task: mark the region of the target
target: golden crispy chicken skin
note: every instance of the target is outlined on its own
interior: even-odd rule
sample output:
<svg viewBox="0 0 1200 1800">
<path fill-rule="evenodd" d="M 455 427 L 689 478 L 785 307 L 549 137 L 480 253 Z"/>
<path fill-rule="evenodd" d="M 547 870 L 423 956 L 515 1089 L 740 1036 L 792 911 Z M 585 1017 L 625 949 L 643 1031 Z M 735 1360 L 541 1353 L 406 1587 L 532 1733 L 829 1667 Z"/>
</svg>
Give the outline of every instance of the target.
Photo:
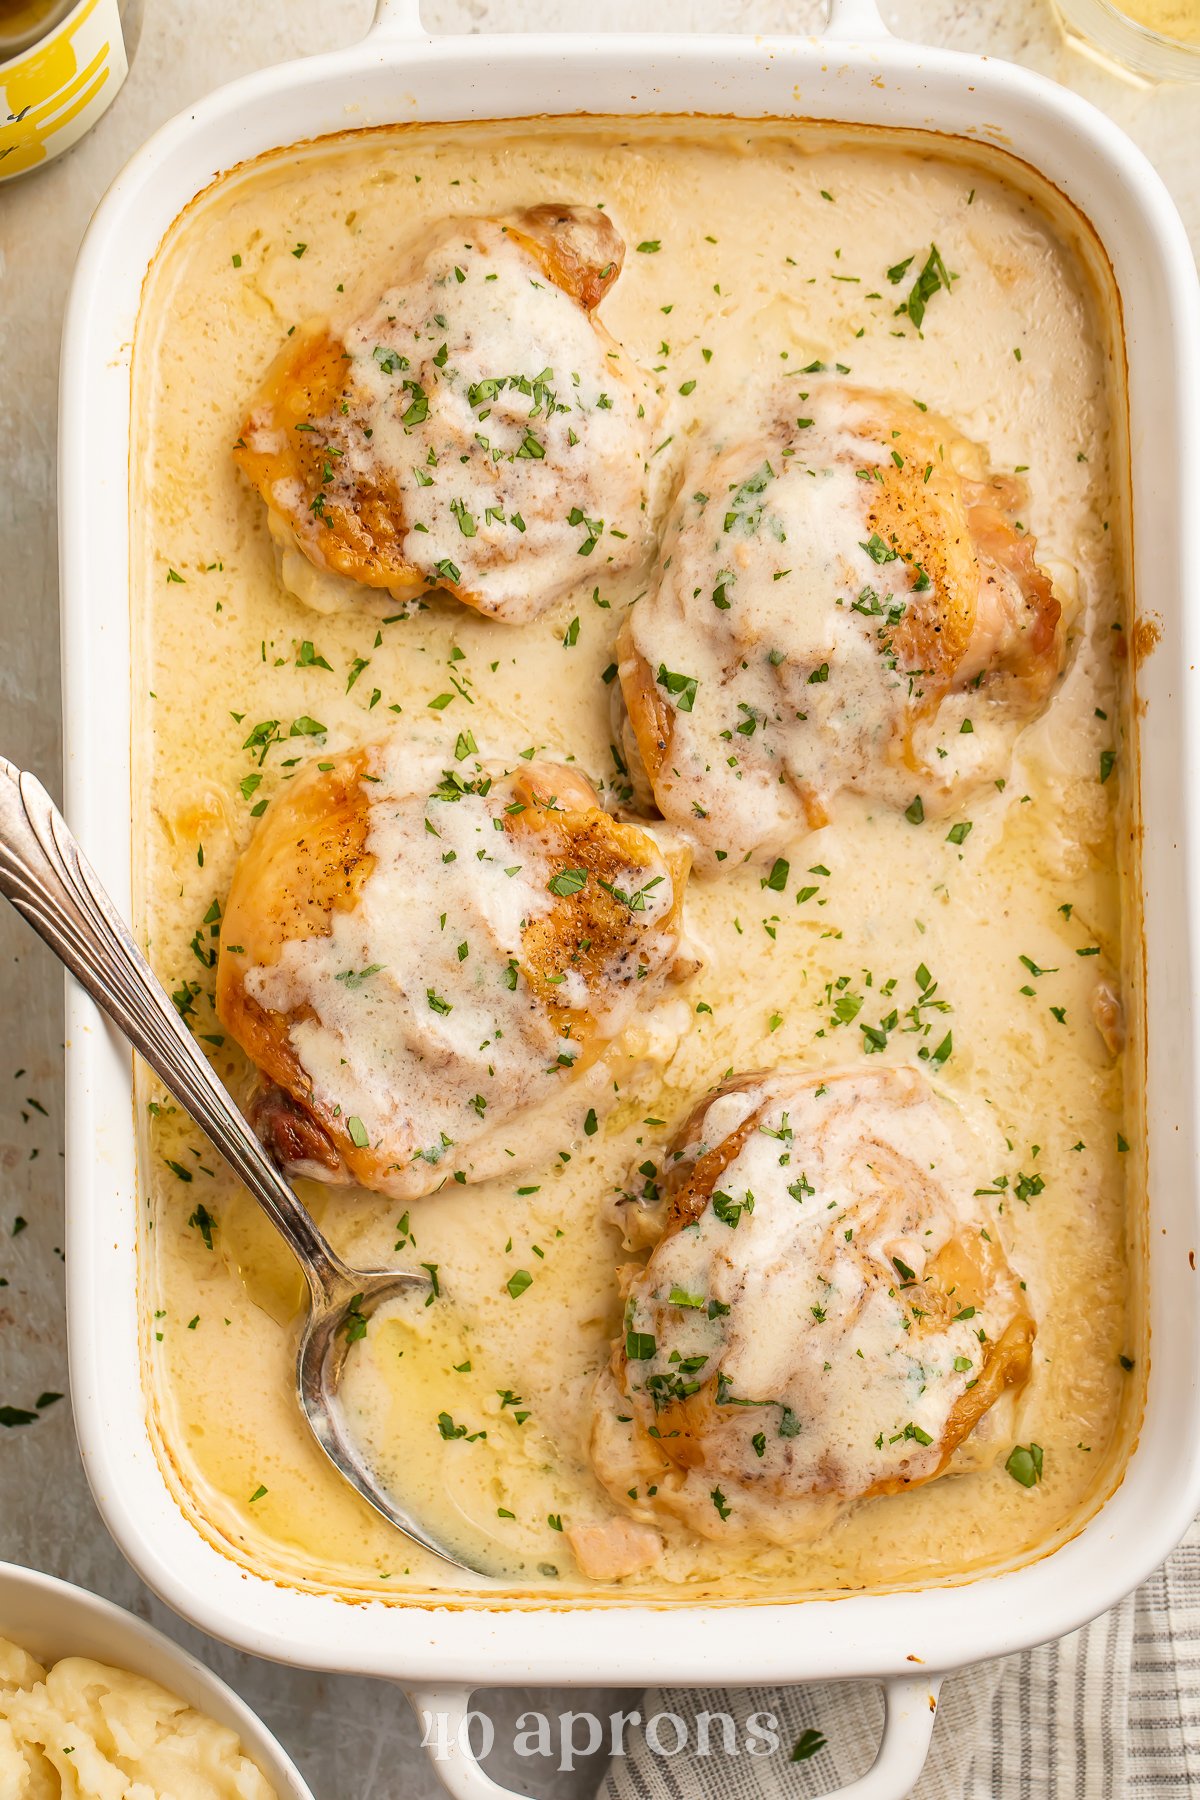
<svg viewBox="0 0 1200 1800">
<path fill-rule="evenodd" d="M 595 208 L 542 205 L 509 217 L 449 219 L 413 249 L 387 290 L 356 315 L 313 324 L 288 340 L 251 407 L 233 456 L 266 503 L 285 586 L 322 610 L 371 598 L 406 601 L 440 587 L 491 617 L 515 623 L 533 618 L 595 570 L 610 574 L 640 562 L 647 551 L 645 508 L 646 463 L 659 406 L 647 378 L 592 314 L 623 266 L 624 244 L 608 217 Z"/>
<path fill-rule="evenodd" d="M 1044 707 L 1063 665 L 1064 639 L 1059 602 L 1017 519 L 1024 491 L 1020 479 L 990 474 L 983 452 L 942 419 L 898 398 L 812 378 L 789 412 L 738 444 L 701 450 L 686 469 L 652 591 L 627 615 L 619 641 L 628 759 L 643 766 L 659 810 L 696 842 L 699 861 L 711 862 L 717 851 L 766 858 L 826 822 L 838 792 L 850 789 L 903 810 L 918 796 L 933 816 L 1005 771 L 1019 726 Z"/>
<path fill-rule="evenodd" d="M 981 1153 L 962 1117 L 919 1070 L 899 1067 L 870 1072 L 761 1074 L 730 1083 L 699 1104 L 676 1135 L 661 1187 L 667 1215 L 662 1239 L 629 1285 L 622 1337 L 596 1391 L 593 1461 L 615 1501 L 644 1521 L 671 1514 L 707 1538 L 747 1532 L 781 1543 L 803 1538 L 849 1501 L 902 1491 L 935 1478 L 1002 1393 L 1028 1379 L 1035 1326 L 1023 1292 L 973 1194 L 981 1179 Z"/>
<path fill-rule="evenodd" d="M 308 768 L 271 805 L 236 868 L 226 907 L 217 979 L 218 1015 L 265 1078 L 252 1109 L 259 1133 L 283 1166 L 327 1181 L 354 1182 L 401 1199 L 432 1191 L 453 1175 L 470 1181 L 523 1166 L 546 1150 L 534 1126 L 551 1112 L 559 1125 L 613 1088 L 598 1059 L 689 965 L 681 953 L 681 906 L 688 865 L 687 852 L 664 854 L 646 832 L 608 817 L 586 777 L 559 764 L 531 762 L 511 774 L 482 762 L 453 772 L 400 740 L 387 740 Z M 598 1094 L 584 1093 L 592 1067 Z"/>
</svg>

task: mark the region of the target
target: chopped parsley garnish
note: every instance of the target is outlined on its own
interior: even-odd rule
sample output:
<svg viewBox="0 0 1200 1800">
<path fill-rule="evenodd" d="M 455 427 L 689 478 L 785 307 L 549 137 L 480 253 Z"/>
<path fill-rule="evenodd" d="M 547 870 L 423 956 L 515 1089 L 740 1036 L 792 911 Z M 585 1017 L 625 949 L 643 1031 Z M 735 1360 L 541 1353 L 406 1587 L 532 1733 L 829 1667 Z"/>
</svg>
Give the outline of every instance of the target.
<svg viewBox="0 0 1200 1800">
<path fill-rule="evenodd" d="M 1042 1480 L 1044 1454 L 1041 1446 L 1031 1442 L 1027 1447 L 1018 1445 L 1013 1448 L 1005 1464 L 1006 1472 L 1021 1485 L 1027 1488 L 1032 1488 Z"/>
<path fill-rule="evenodd" d="M 763 505 L 761 497 L 769 481 L 775 479 L 775 473 L 768 460 L 764 462 L 757 471 L 732 490 L 729 508 L 724 515 L 723 530 L 728 533 L 736 526 L 740 527 L 744 535 L 753 535 L 757 530 L 762 519 Z"/>
<path fill-rule="evenodd" d="M 206 1247 L 210 1252 L 213 1248 L 213 1232 L 216 1226 L 216 1220 L 201 1202 L 196 1208 L 187 1221 L 189 1226 L 199 1231 Z"/>
<path fill-rule="evenodd" d="M 582 890 L 588 879 L 587 871 L 579 868 L 567 868 L 557 872 L 549 881 L 548 886 L 549 892 L 558 897 L 569 897 Z"/>
<path fill-rule="evenodd" d="M 408 359 L 395 350 L 378 344 L 373 351 L 373 359 L 384 373 L 391 374 L 401 372 L 409 367 Z"/>
<path fill-rule="evenodd" d="M 604 520 L 590 518 L 576 505 L 570 511 L 567 517 L 568 524 L 574 527 L 583 526 L 586 534 L 584 540 L 579 547 L 577 554 L 586 556 L 591 554 L 604 530 Z"/>
<path fill-rule="evenodd" d="M 402 424 L 407 427 L 423 422 L 428 417 L 428 399 L 422 386 L 413 380 L 406 380 L 403 384 L 403 389 L 413 395 L 411 403 L 401 416 Z"/>
<path fill-rule="evenodd" d="M 810 1726 L 802 1732 L 792 1749 L 790 1760 L 794 1762 L 808 1761 L 826 1747 L 827 1739 L 821 1731 Z"/>
<path fill-rule="evenodd" d="M 335 980 L 352 990 L 357 990 L 372 976 L 380 972 L 384 965 L 378 964 L 373 964 L 360 971 L 348 971 L 340 972 L 335 975 Z"/>
<path fill-rule="evenodd" d="M 732 1228 L 736 1228 L 743 1212 L 750 1213 L 754 1210 L 754 1195 L 747 1191 L 742 1201 L 736 1203 L 730 1195 L 718 1190 L 712 1194 L 711 1201 L 714 1214 L 720 1220 Z"/>
<path fill-rule="evenodd" d="M 931 244 L 929 254 L 906 300 L 896 309 L 897 314 L 906 313 L 915 329 L 920 330 L 928 303 L 937 291 L 950 292 L 952 279 L 936 246 Z M 890 280 L 894 271 L 888 270 Z M 906 268 L 907 264 L 898 267 Z"/>
<path fill-rule="evenodd" d="M 620 904 L 632 912 L 646 911 L 646 896 L 662 883 L 665 877 L 655 876 L 631 894 L 597 876 L 598 885 Z"/>
<path fill-rule="evenodd" d="M 31 1423 L 36 1422 L 38 1418 L 38 1412 L 3 1404 L 0 1408 L 0 1427 L 12 1428 Z"/>
<path fill-rule="evenodd" d="M 889 1442 L 894 1443 L 900 1441 L 914 1441 L 924 1447 L 930 1446 L 933 1441 L 932 1436 L 914 1423 L 910 1421 L 902 1430 L 891 1438 Z"/>
<path fill-rule="evenodd" d="M 688 713 L 692 712 L 698 687 L 698 679 L 685 674 L 669 671 L 661 663 L 656 678 L 657 684 L 662 687 L 672 696 L 677 711 Z"/>
</svg>

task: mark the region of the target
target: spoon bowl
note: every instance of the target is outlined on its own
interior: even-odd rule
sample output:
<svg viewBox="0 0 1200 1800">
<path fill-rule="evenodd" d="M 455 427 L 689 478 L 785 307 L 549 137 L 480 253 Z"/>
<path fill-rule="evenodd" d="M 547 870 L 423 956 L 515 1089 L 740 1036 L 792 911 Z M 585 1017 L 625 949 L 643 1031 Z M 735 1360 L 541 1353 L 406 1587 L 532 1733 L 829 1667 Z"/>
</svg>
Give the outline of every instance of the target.
<svg viewBox="0 0 1200 1800">
<path fill-rule="evenodd" d="M 349 1348 L 365 1331 L 372 1314 L 386 1301 L 432 1285 L 426 1274 L 403 1270 L 354 1271 L 337 1255 L 254 1133 L 177 1012 L 52 801 L 36 779 L 0 757 L 0 889 L 148 1063 L 256 1199 L 295 1255 L 306 1279 L 309 1297 L 296 1360 L 297 1399 L 313 1435 L 340 1474 L 389 1522 L 415 1543 L 473 1575 L 489 1573 L 434 1536 L 379 1480 L 348 1427 L 338 1392 Z"/>
<path fill-rule="evenodd" d="M 311 1430 L 338 1472 L 377 1510 L 419 1545 L 477 1575 L 489 1572 L 464 1558 L 426 1531 L 381 1483 L 348 1423 L 340 1397 L 341 1380 L 350 1348 L 366 1331 L 370 1318 L 382 1306 L 417 1289 L 428 1292 L 432 1286 L 427 1276 L 396 1270 L 358 1271 L 338 1264 L 336 1291 L 323 1288 L 321 1302 L 311 1303 L 302 1328 L 296 1359 L 296 1394 Z"/>
</svg>

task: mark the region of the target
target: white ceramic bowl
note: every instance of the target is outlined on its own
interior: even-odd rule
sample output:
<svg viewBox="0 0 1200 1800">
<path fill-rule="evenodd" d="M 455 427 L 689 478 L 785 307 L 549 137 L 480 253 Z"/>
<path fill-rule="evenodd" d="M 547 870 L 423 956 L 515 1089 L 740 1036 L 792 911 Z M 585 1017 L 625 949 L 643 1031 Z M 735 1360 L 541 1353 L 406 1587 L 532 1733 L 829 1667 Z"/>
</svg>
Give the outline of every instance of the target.
<svg viewBox="0 0 1200 1800">
<path fill-rule="evenodd" d="M 280 1800 L 316 1800 L 290 1758 L 260 1720 L 225 1683 L 181 1647 L 119 1607 L 83 1589 L 41 1573 L 12 1564 L 0 1563 L 0 1637 L 8 1637 L 45 1664 L 70 1656 L 84 1656 L 145 1677 L 172 1691 L 202 1714 L 237 1732 L 243 1749 L 270 1782 Z"/>
</svg>

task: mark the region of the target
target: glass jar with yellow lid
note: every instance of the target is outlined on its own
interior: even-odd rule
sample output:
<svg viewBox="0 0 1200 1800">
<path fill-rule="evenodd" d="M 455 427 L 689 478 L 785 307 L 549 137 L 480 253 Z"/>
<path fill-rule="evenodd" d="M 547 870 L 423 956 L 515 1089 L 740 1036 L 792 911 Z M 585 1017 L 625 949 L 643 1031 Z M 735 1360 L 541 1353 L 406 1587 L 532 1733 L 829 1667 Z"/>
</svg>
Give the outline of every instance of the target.
<svg viewBox="0 0 1200 1800">
<path fill-rule="evenodd" d="M 106 110 L 123 84 L 128 68 L 127 28 L 140 20 L 140 4 L 124 0 L 0 0 L 0 182 L 31 171 L 76 142 Z"/>
<path fill-rule="evenodd" d="M 1200 81 L 1200 0 L 1056 0 L 1067 31 L 1092 50 L 1148 79 L 1163 81 Z"/>
</svg>

